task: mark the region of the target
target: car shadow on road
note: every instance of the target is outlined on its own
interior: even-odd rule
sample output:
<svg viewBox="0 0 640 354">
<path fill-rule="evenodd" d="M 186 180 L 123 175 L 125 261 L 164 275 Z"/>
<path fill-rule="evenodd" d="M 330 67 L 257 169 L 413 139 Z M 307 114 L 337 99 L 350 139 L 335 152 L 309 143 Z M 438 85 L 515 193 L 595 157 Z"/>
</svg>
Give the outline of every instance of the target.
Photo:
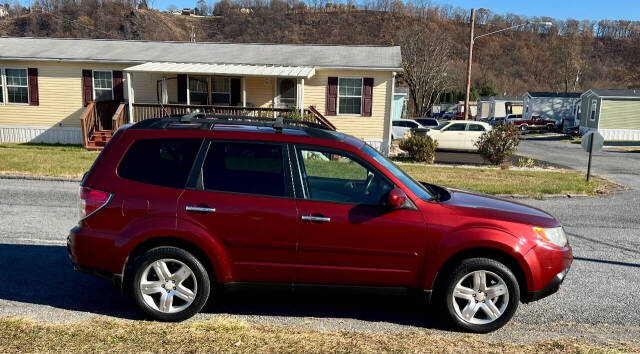
<svg viewBox="0 0 640 354">
<path fill-rule="evenodd" d="M 310 288 L 303 291 L 288 292 L 262 289 L 254 291 L 249 290 L 219 291 L 217 297 L 205 308 L 203 312 L 256 316 L 280 316 L 285 317 L 331 319 L 350 319 L 371 322 L 380 322 L 434 329 L 447 329 L 437 315 L 433 307 L 427 305 L 422 296 L 418 293 L 400 294 L 386 294 L 382 292 L 370 292 L 358 289 Z"/>
<path fill-rule="evenodd" d="M 0 244 L 0 284 L 4 284 L 3 289 L 0 293 L 0 299 L 26 303 L 44 305 L 67 310 L 87 312 L 129 319 L 141 318 L 133 303 L 125 295 L 119 294 L 110 281 L 74 271 L 65 247 L 61 246 L 46 245 Z"/>
<path fill-rule="evenodd" d="M 73 311 L 78 311 L 129 319 L 142 319 L 141 315 L 130 298 L 118 292 L 108 280 L 74 271 L 65 247 L 49 245 L 0 244 L 0 284 L 5 285 L 0 293 L 0 300 L 6 300 L 46 306 Z M 418 294 L 368 294 L 346 290 L 335 291 L 322 289 L 294 293 L 261 289 L 257 291 L 248 290 L 224 291 L 217 286 L 203 312 L 261 316 L 278 316 L 351 319 L 378 322 L 384 322 L 428 328 L 444 328 Z"/>
</svg>

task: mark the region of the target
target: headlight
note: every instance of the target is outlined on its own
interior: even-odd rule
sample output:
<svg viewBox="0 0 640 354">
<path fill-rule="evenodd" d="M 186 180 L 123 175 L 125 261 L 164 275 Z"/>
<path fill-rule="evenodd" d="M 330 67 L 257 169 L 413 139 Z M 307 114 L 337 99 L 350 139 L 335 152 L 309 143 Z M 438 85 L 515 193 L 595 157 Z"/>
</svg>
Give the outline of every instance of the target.
<svg viewBox="0 0 640 354">
<path fill-rule="evenodd" d="M 564 247 L 567 243 L 566 235 L 562 226 L 554 228 L 547 228 L 533 227 L 534 231 L 544 240 L 560 247 Z"/>
</svg>

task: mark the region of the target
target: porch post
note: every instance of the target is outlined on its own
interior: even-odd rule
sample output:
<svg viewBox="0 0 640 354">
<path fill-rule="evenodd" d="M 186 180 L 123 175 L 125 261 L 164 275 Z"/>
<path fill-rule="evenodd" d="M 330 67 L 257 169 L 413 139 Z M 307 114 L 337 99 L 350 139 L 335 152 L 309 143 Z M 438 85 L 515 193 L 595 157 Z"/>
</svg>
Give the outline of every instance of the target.
<svg viewBox="0 0 640 354">
<path fill-rule="evenodd" d="M 126 72 L 127 87 L 128 99 L 129 122 L 131 124 L 135 123 L 134 122 L 134 113 L 133 109 L 134 97 L 134 92 L 132 86 L 132 76 L 130 72 Z"/>
<path fill-rule="evenodd" d="M 241 81 L 242 87 L 242 104 L 245 109 L 246 107 L 246 77 L 242 77 Z"/>
<path fill-rule="evenodd" d="M 381 148 L 382 152 L 385 156 L 389 156 L 391 149 L 391 145 L 392 143 L 391 138 L 391 134 L 393 117 L 393 113 L 395 90 L 395 86 L 396 72 L 392 72 L 392 77 L 391 82 L 389 104 L 389 116 L 384 118 L 384 127 L 383 132 L 384 134 L 382 146 Z"/>
<path fill-rule="evenodd" d="M 162 95 L 161 100 L 162 104 L 168 104 L 168 95 L 167 78 L 163 76 L 162 81 Z"/>
<path fill-rule="evenodd" d="M 274 84 L 273 87 L 273 118 L 276 118 L 276 112 L 275 107 L 276 109 L 277 91 L 277 77 L 273 77 Z"/>
<path fill-rule="evenodd" d="M 190 93 L 189 84 L 190 80 L 189 79 L 189 75 L 186 75 L 187 91 L 186 100 L 187 98 L 187 105 L 190 105 Z"/>
<path fill-rule="evenodd" d="M 301 78 L 300 91 L 299 95 L 300 99 L 299 104 L 300 113 L 301 117 L 304 116 L 304 88 L 305 82 L 304 78 Z"/>
</svg>

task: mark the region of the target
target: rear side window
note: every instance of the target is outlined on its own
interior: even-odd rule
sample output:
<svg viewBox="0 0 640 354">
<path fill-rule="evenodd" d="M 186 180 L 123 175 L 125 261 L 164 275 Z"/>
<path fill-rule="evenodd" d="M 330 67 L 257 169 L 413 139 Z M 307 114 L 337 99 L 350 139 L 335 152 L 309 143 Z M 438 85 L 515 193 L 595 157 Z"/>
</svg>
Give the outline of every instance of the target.
<svg viewBox="0 0 640 354">
<path fill-rule="evenodd" d="M 202 178 L 203 186 L 207 190 L 251 194 L 269 196 L 285 196 L 285 180 L 283 150 L 282 145 L 276 144 L 247 143 L 215 142 L 211 144 L 202 171 Z"/>
<path fill-rule="evenodd" d="M 202 139 L 151 139 L 149 140 L 140 140 L 134 143 L 128 150 L 118 168 L 118 175 L 123 178 L 139 182 L 161 186 L 176 188 L 184 188 L 187 179 L 196 156 L 202 143 Z"/>
<path fill-rule="evenodd" d="M 471 131 L 485 131 L 484 127 L 482 125 L 478 124 L 469 124 L 468 126 L 468 130 Z"/>
<path fill-rule="evenodd" d="M 464 131 L 466 127 L 466 124 L 456 123 L 458 124 L 453 124 L 446 129 L 449 131 Z"/>
</svg>

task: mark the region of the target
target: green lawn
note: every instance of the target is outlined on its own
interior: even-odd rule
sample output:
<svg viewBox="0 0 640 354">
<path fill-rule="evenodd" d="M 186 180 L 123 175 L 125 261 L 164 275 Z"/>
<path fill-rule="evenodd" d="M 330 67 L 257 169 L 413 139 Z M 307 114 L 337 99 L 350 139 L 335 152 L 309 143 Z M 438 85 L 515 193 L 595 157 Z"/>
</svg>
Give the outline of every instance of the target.
<svg viewBox="0 0 640 354">
<path fill-rule="evenodd" d="M 559 170 L 505 170 L 498 168 L 481 168 L 447 167 L 403 163 L 398 165 L 417 180 L 445 186 L 478 191 L 490 194 L 518 194 L 536 197 L 546 194 L 583 193 L 594 195 L 607 192 L 613 188 L 613 184 L 596 178 L 587 183 L 584 174 L 573 171 Z"/>
<path fill-rule="evenodd" d="M 98 152 L 89 152 L 78 146 L 52 145 L 28 144 L 0 144 L 0 173 L 7 174 L 21 174 L 38 175 L 62 177 L 81 177 L 89 168 L 98 155 Z"/>
<path fill-rule="evenodd" d="M 586 182 L 583 174 L 571 171 L 544 171 L 504 170 L 496 168 L 472 168 L 433 166 L 418 164 L 403 163 L 399 165 L 417 180 L 446 186 L 473 190 L 491 194 L 517 194 L 537 197 L 546 194 L 575 193 L 585 193 L 591 195 L 608 192 L 614 185 L 599 179 Z M 0 173 L 38 175 L 62 177 L 80 177 L 88 170 L 98 154 L 97 152 L 87 152 L 83 148 L 74 146 L 22 144 L 0 144 Z M 366 175 L 362 167 L 354 163 L 328 163 L 328 161 L 310 159 L 308 169 L 311 175 L 329 177 L 344 176 L 356 179 L 364 179 Z"/>
</svg>

